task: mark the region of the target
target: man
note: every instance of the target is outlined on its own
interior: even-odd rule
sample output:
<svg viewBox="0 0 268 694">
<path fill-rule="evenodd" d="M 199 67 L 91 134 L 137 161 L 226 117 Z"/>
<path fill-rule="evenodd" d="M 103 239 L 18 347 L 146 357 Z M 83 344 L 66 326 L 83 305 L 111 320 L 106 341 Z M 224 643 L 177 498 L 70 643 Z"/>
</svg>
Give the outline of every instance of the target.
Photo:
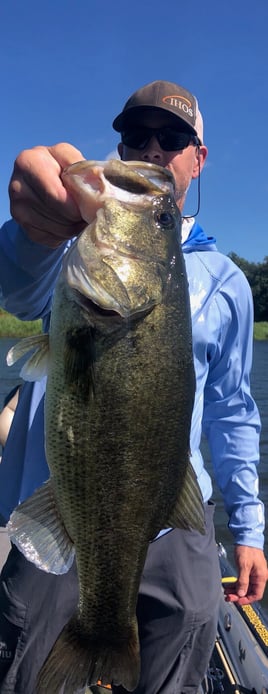
<svg viewBox="0 0 268 694">
<path fill-rule="evenodd" d="M 207 534 L 177 530 L 166 533 L 150 544 L 141 582 L 137 609 L 141 647 L 141 679 L 136 694 L 195 694 L 205 672 L 214 643 L 220 591 L 219 568 L 214 536 L 211 480 L 204 467 L 199 447 L 202 429 L 207 436 L 217 481 L 223 493 L 231 531 L 234 535 L 238 581 L 227 593 L 227 599 L 245 604 L 262 598 L 267 576 L 267 567 L 263 552 L 264 512 L 258 494 L 257 471 L 260 422 L 258 412 L 250 392 L 249 378 L 252 356 L 252 298 L 245 277 L 232 262 L 217 251 L 214 239 L 208 238 L 194 219 L 184 219 L 182 239 L 191 299 L 194 359 L 197 383 L 191 433 L 192 460 L 204 498 Z M 76 205 L 63 186 L 60 175 L 63 167 L 83 158 L 80 152 L 67 143 L 48 148 L 39 147 L 21 153 L 16 161 L 10 185 L 11 210 L 15 221 L 5 224 L 0 237 L 2 293 L 5 307 L 22 318 L 42 317 L 48 322 L 52 295 L 67 241 L 84 227 Z M 26 561 L 14 547 L 3 570 L 0 599 L 4 609 L 0 625 L 0 640 L 10 648 L 10 662 L 3 667 L 1 693 L 34 694 L 37 672 L 60 631 L 75 609 L 77 597 L 76 571 L 74 566 L 66 576 L 57 577 L 44 574 Z M 122 137 L 118 149 L 121 159 L 152 162 L 170 169 L 175 179 L 177 205 L 182 212 L 189 184 L 201 174 L 208 151 L 203 142 L 203 123 L 196 98 L 183 87 L 169 82 L 157 81 L 142 88 L 132 95 L 112 125 Z M 22 391 L 0 472 L 0 512 L 6 521 L 13 507 L 32 493 L 48 476 L 43 449 L 42 413 L 44 384 L 26 385 Z M 18 453 L 18 435 L 21 447 L 14 463 L 14 448 Z"/>
</svg>

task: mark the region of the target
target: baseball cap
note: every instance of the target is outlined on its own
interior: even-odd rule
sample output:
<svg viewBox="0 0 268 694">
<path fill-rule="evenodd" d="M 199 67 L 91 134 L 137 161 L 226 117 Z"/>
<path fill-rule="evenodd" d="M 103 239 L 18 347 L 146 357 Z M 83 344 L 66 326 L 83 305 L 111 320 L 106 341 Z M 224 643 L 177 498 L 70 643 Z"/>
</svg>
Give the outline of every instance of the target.
<svg viewBox="0 0 268 694">
<path fill-rule="evenodd" d="M 152 109 L 167 112 L 176 116 L 183 126 L 187 125 L 187 130 L 197 135 L 201 143 L 203 143 L 203 121 L 202 116 L 199 110 L 197 98 L 183 87 L 175 83 L 158 80 L 144 86 L 132 94 L 124 106 L 123 111 L 113 120 L 113 128 L 118 132 L 122 132 L 125 128 L 135 117 L 138 111 Z"/>
</svg>

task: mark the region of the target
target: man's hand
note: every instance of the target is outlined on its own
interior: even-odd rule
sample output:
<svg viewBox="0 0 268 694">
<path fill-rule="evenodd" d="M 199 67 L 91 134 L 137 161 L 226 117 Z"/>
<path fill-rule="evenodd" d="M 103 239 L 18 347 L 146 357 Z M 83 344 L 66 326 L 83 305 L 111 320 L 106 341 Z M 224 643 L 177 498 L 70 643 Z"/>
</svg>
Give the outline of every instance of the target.
<svg viewBox="0 0 268 694">
<path fill-rule="evenodd" d="M 84 158 L 80 151 L 68 143 L 61 143 L 51 147 L 38 146 L 31 149 L 22 151 L 16 159 L 12 176 L 9 186 L 10 206 L 12 216 L 23 228 L 29 237 L 35 242 L 55 248 L 68 239 L 78 234 L 85 226 L 78 208 L 74 201 L 63 185 L 61 175 L 63 168 Z"/>
<path fill-rule="evenodd" d="M 225 597 L 227 601 L 234 602 L 241 605 L 249 604 L 255 601 L 262 599 L 268 577 L 267 563 L 263 551 L 259 549 L 240 545 L 236 545 L 234 552 L 236 565 L 238 572 L 237 582 L 230 584 L 224 584 Z"/>
</svg>

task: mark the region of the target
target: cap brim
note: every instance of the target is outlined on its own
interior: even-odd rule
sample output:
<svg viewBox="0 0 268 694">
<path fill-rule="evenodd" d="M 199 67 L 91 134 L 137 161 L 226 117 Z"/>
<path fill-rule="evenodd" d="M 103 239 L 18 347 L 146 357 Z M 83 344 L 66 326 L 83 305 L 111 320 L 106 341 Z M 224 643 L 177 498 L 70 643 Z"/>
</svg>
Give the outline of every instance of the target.
<svg viewBox="0 0 268 694">
<path fill-rule="evenodd" d="M 192 127 L 183 119 L 178 116 L 167 109 L 155 106 L 151 106 L 138 106 L 130 108 L 126 111 L 121 112 L 113 121 L 112 126 L 116 131 L 121 133 L 128 125 L 133 124 L 133 121 L 135 121 L 138 113 L 142 113 L 150 111 L 155 111 L 160 112 L 166 116 L 175 123 L 180 123 L 183 127 L 186 132 L 190 132 L 197 135 L 196 130 Z"/>
</svg>

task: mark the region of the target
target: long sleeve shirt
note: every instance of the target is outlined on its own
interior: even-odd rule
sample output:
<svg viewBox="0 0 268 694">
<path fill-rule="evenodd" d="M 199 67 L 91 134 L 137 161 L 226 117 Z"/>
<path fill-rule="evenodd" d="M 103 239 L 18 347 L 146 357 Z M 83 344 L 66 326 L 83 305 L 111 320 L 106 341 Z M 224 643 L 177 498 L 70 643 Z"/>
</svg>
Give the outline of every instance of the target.
<svg viewBox="0 0 268 694">
<path fill-rule="evenodd" d="M 250 391 L 250 373 L 252 361 L 253 309 L 251 292 L 245 276 L 229 258 L 218 252 L 214 239 L 208 238 L 196 221 L 182 244 L 189 286 L 192 321 L 193 351 L 196 380 L 196 390 L 190 438 L 191 458 L 205 502 L 210 499 L 213 490 L 211 477 L 205 468 L 200 446 L 202 433 L 207 437 L 216 481 L 222 493 L 235 543 L 262 548 L 264 543 L 264 509 L 258 495 L 258 476 L 260 420 L 258 410 Z M 44 330 L 48 327 L 53 292 L 66 246 L 53 250 L 32 242 L 13 220 L 3 226 L 0 235 L 0 298 L 3 307 L 21 319 L 43 318 Z M 46 381 L 24 384 L 0 466 L 0 514 L 6 522 L 15 506 L 26 498 L 49 477 L 44 448 L 44 396 Z"/>
</svg>

